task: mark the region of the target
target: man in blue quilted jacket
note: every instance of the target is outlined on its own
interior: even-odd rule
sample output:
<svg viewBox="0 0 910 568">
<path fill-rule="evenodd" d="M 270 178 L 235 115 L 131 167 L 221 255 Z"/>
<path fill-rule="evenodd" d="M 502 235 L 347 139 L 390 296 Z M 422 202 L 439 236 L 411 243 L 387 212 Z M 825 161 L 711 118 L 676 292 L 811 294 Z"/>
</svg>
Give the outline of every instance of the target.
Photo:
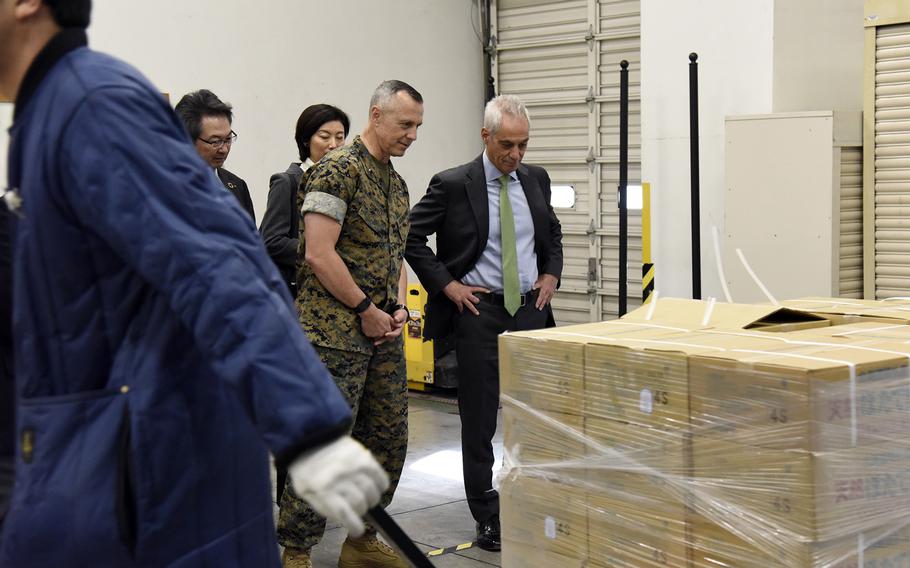
<svg viewBox="0 0 910 568">
<path fill-rule="evenodd" d="M 295 491 L 324 515 L 345 524 L 354 535 L 363 532 L 362 513 L 378 501 L 389 480 L 372 456 L 346 434 L 352 420 L 348 406 L 302 333 L 282 279 L 265 252 L 254 223 L 189 144 L 184 129 L 158 90 L 131 66 L 87 48 L 85 31 L 91 11 L 91 0 L 0 0 L 0 99 L 15 99 L 5 199 L 10 218 L 16 405 L 14 490 L 0 538 L 0 566 L 220 566 L 279 566 L 272 514 L 267 450 L 288 468 Z"/>
</svg>

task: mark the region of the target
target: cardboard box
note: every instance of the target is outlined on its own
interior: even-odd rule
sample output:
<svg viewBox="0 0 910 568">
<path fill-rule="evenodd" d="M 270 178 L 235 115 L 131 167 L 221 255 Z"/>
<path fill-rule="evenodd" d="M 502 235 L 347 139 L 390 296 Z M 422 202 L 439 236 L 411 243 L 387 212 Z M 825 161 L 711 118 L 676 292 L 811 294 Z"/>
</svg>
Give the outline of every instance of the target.
<svg viewBox="0 0 910 568">
<path fill-rule="evenodd" d="M 506 444 L 522 465 L 544 464 L 547 468 L 514 470 L 502 483 L 503 561 L 506 566 L 755 566 L 857 566 L 856 547 L 864 548 L 865 567 L 899 565 L 907 559 L 909 538 L 881 538 L 910 523 L 910 443 L 903 442 L 910 427 L 910 370 L 897 338 L 825 339 L 819 329 L 781 333 L 719 328 L 691 331 L 691 325 L 624 320 L 504 335 L 499 341 Z M 751 327 L 800 326 L 801 322 L 764 322 Z M 734 524 L 725 528 L 715 523 L 720 517 Z"/>
<path fill-rule="evenodd" d="M 910 377 L 906 366 L 909 359 L 892 344 L 865 342 L 862 349 L 794 341 L 777 334 L 728 331 L 681 332 L 633 327 L 617 334 L 617 326 L 600 325 L 603 336 L 562 328 L 546 333 L 509 334 L 502 337 L 503 393 L 542 411 L 605 418 L 636 425 L 670 430 L 688 429 L 757 446 L 800 449 L 838 448 L 850 442 L 855 430 L 880 437 L 883 424 L 910 425 L 910 379 L 905 390 L 901 379 Z M 851 372 L 856 372 L 856 383 L 851 383 Z"/>
<path fill-rule="evenodd" d="M 880 441 L 883 423 L 910 424 L 910 374 L 907 367 L 908 357 L 888 349 L 858 349 L 776 343 L 761 348 L 731 349 L 706 356 L 698 355 L 689 358 L 690 420 L 693 433 L 755 446 L 782 449 L 822 450 L 842 448 L 857 443 Z"/>
<path fill-rule="evenodd" d="M 591 565 L 588 560 L 570 556 L 566 556 L 538 548 L 525 546 L 515 543 L 508 544 L 504 542 L 502 547 L 501 558 L 503 568 L 548 568 L 555 567 L 578 568 L 586 568 Z"/>
<path fill-rule="evenodd" d="M 602 323 L 507 334 L 500 337 L 500 377 L 502 394 L 544 412 L 603 417 L 643 426 L 671 429 L 685 428 L 688 421 L 688 401 L 687 354 L 714 350 L 684 343 L 690 334 L 684 329 L 657 325 L 621 322 Z"/>
<path fill-rule="evenodd" d="M 722 527 L 702 518 L 690 517 L 691 567 L 698 568 L 735 567 L 740 568 L 869 568 L 902 567 L 910 566 L 910 529 L 902 523 L 894 523 L 866 533 L 851 535 L 830 541 L 807 543 L 786 542 L 771 531 L 758 540 L 751 537 L 747 540 Z"/>
<path fill-rule="evenodd" d="M 586 416 L 605 418 L 637 425 L 672 430 L 687 429 L 689 416 L 688 399 L 688 354 L 668 345 L 627 342 L 588 344 L 585 354 L 585 402 L 584 411 Z"/>
<path fill-rule="evenodd" d="M 590 442 L 585 483 L 588 493 L 589 552 L 592 566 L 616 567 L 620 566 L 635 567 L 663 566 L 684 567 L 688 564 L 686 537 L 686 504 L 688 485 L 690 453 L 688 436 L 685 432 L 645 427 L 598 417 L 585 417 L 585 433 Z"/>
<path fill-rule="evenodd" d="M 837 568 L 881 568 L 910 566 L 910 529 L 904 521 L 887 525 L 878 530 L 869 532 L 846 539 L 834 546 L 825 545 L 819 546 L 813 556 L 817 566 L 831 565 Z"/>
<path fill-rule="evenodd" d="M 544 465 L 550 468 L 569 462 L 574 462 L 585 459 L 587 452 L 585 441 L 584 422 L 581 416 L 557 413 L 545 413 L 534 410 L 519 409 L 505 401 L 502 412 L 503 420 L 504 451 L 507 455 L 507 461 L 523 466 L 535 466 Z M 571 471 L 566 474 L 571 475 Z"/>
<path fill-rule="evenodd" d="M 502 545 L 502 566 L 521 568 L 536 566 L 582 566 L 588 560 L 588 509 L 585 489 L 573 485 L 527 475 L 510 476 L 503 480 L 500 490 Z M 547 564 L 555 559 L 560 559 L 560 564 Z"/>
<path fill-rule="evenodd" d="M 689 521 L 690 554 L 691 566 L 697 568 L 800 568 L 811 566 L 810 559 L 804 545 L 796 545 L 795 549 L 782 541 L 770 532 L 758 541 L 745 539 L 703 518 L 690 516 Z M 738 523 L 732 519 L 730 527 L 737 527 Z"/>
<path fill-rule="evenodd" d="M 539 331 L 501 335 L 499 342 L 500 388 L 502 394 L 540 411 L 561 414 L 581 414 L 584 400 L 584 344 L 571 338 L 566 338 Z"/>
<path fill-rule="evenodd" d="M 585 345 L 593 341 L 609 341 L 615 336 L 640 333 L 661 335 L 669 332 L 655 329 L 651 326 L 620 324 L 604 322 L 599 323 L 504 334 L 499 339 L 500 388 L 503 395 L 540 411 L 560 414 L 579 415 L 584 413 L 585 386 L 584 355 Z"/>
<path fill-rule="evenodd" d="M 791 340 L 829 342 L 834 344 L 861 345 L 870 340 L 879 341 L 890 341 L 898 344 L 910 341 L 910 325 L 889 322 L 873 321 L 868 321 L 863 317 L 860 322 L 847 323 L 809 330 L 803 330 L 795 332 L 790 335 Z M 910 349 L 910 343 L 904 347 Z"/>
<path fill-rule="evenodd" d="M 894 440 L 877 444 L 816 453 L 794 450 L 777 450 L 694 436 L 692 441 L 693 471 L 690 507 L 704 517 L 722 519 L 731 511 L 743 512 L 739 530 L 757 540 L 772 529 L 781 532 L 776 538 L 783 543 L 794 542 L 826 541 L 869 530 L 905 519 L 910 523 L 910 441 Z"/>
<path fill-rule="evenodd" d="M 658 500 L 656 496 L 649 499 L 638 493 L 619 495 L 596 493 L 589 495 L 589 551 L 591 566 L 606 567 L 675 567 L 684 568 L 688 566 L 688 540 L 685 507 L 680 503 Z"/>
<path fill-rule="evenodd" d="M 833 324 L 828 319 L 820 321 L 794 322 L 774 324 L 767 323 L 760 323 L 749 326 L 749 330 L 779 333 L 790 333 L 796 331 L 814 329 L 823 329 Z"/>
<path fill-rule="evenodd" d="M 824 317 L 830 320 L 833 325 L 840 325 L 865 321 L 906 324 L 910 324 L 910 302 L 903 300 L 884 301 L 815 297 L 807 297 L 799 299 L 783 301 L 782 305 L 788 308 Z"/>
<path fill-rule="evenodd" d="M 650 329 L 639 329 L 634 332 L 601 340 L 593 340 L 585 346 L 585 416 L 607 418 L 639 426 L 666 430 L 683 431 L 689 428 L 689 358 L 698 354 L 709 354 L 726 350 L 711 344 L 718 339 L 704 333 L 659 327 Z"/>
<path fill-rule="evenodd" d="M 589 479 L 600 474 L 605 475 L 618 472 L 643 474 L 656 473 L 663 475 L 684 478 L 690 474 L 690 453 L 688 432 L 681 430 L 668 430 L 646 427 L 605 418 L 588 416 L 584 421 L 584 432 L 588 442 L 588 457 L 586 461 L 589 472 Z"/>
<path fill-rule="evenodd" d="M 684 427 L 688 416 L 686 359 L 679 346 L 663 344 L 661 338 L 677 339 L 683 329 L 613 322 L 555 330 L 504 335 L 501 339 L 501 351 L 504 410 L 505 447 L 524 466 L 550 462 L 541 472 L 525 466 L 516 477 L 506 477 L 502 489 L 503 563 L 509 566 L 572 566 L 584 561 L 591 565 L 632 566 L 682 566 L 686 564 L 684 498 L 688 443 L 683 430 L 650 426 L 667 424 L 667 415 L 661 406 L 671 406 L 678 423 Z M 578 404 L 612 393 L 607 404 L 581 405 L 585 416 L 560 411 L 574 407 L 567 401 L 581 387 Z M 661 392 L 673 390 L 660 386 L 674 381 L 680 385 L 677 407 L 661 401 Z M 640 390 L 647 388 L 658 398 L 655 405 L 642 411 Z M 537 389 L 548 380 L 557 385 L 568 385 L 542 399 Z M 578 461 L 577 429 L 580 419 L 584 435 L 585 459 Z M 579 520 L 578 491 L 583 486 L 585 525 Z M 565 376 L 578 369 L 579 351 L 583 362 L 582 378 Z M 632 416 L 636 423 L 620 421 L 607 416 Z M 584 548 L 575 536 L 584 525 Z M 540 358 L 555 358 L 559 365 L 544 363 Z M 550 482 L 532 478 L 537 475 L 552 476 Z M 635 377 L 639 378 L 630 390 L 624 386 Z M 546 538 L 543 527 L 547 522 L 552 530 Z M 522 400 L 538 412 L 515 402 Z"/>
<path fill-rule="evenodd" d="M 703 328 L 724 329 L 760 329 L 764 331 L 789 331 L 814 327 L 822 327 L 830 325 L 830 321 L 825 317 L 804 311 L 780 306 L 760 304 L 739 304 L 686 299 L 670 298 L 659 298 L 654 306 L 647 304 L 623 316 L 624 321 L 675 324 L 689 327 L 694 330 Z"/>
</svg>

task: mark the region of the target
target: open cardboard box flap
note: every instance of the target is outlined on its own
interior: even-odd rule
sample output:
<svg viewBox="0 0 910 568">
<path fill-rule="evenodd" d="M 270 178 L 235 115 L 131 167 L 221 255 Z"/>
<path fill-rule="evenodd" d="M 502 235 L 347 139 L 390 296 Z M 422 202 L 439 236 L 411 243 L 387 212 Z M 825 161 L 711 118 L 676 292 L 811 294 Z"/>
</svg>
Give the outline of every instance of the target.
<svg viewBox="0 0 910 568">
<path fill-rule="evenodd" d="M 815 297 L 808 297 L 798 299 L 782 301 L 782 305 L 794 309 L 823 316 L 832 321 L 832 325 L 840 325 L 865 321 L 873 321 L 888 322 L 898 324 L 910 324 L 910 301 L 906 300 L 896 299 L 889 301 Z"/>
<path fill-rule="evenodd" d="M 703 327 L 722 329 L 753 329 L 768 331 L 826 326 L 830 323 L 825 317 L 805 311 L 767 304 L 740 304 L 715 302 L 712 307 L 709 301 L 673 298 L 659 298 L 651 313 L 652 306 L 647 304 L 625 315 L 622 319 L 630 321 L 646 321 L 686 326 L 696 329 Z"/>
</svg>

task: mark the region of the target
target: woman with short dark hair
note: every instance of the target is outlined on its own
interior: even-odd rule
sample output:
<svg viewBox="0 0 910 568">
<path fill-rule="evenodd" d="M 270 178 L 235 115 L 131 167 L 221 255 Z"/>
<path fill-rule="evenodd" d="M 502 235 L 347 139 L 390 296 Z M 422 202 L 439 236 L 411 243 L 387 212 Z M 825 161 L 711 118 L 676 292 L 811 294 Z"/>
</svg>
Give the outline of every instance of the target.
<svg viewBox="0 0 910 568">
<path fill-rule="evenodd" d="M 350 128 L 349 118 L 341 109 L 327 104 L 318 104 L 307 107 L 297 119 L 295 135 L 300 161 L 291 163 L 287 170 L 271 176 L 267 206 L 260 229 L 268 253 L 280 271 L 292 295 L 296 296 L 296 261 L 299 242 L 299 213 L 301 204 L 297 203 L 297 193 L 307 170 L 330 151 L 343 145 Z"/>
</svg>

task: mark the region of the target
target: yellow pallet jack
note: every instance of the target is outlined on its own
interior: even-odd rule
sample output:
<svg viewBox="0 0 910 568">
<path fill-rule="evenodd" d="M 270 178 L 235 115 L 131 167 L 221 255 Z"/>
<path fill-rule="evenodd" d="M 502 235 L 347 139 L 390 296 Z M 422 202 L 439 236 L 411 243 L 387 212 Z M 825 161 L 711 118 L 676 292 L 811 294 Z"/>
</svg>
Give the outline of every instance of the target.
<svg viewBox="0 0 910 568">
<path fill-rule="evenodd" d="M 452 340 L 436 341 L 423 341 L 423 335 L 427 294 L 421 284 L 409 284 L 406 301 L 409 317 L 404 330 L 404 348 L 406 361 L 408 386 L 410 390 L 427 391 L 435 387 L 444 388 L 452 388 L 457 386 L 456 370 L 457 366 Z"/>
</svg>

